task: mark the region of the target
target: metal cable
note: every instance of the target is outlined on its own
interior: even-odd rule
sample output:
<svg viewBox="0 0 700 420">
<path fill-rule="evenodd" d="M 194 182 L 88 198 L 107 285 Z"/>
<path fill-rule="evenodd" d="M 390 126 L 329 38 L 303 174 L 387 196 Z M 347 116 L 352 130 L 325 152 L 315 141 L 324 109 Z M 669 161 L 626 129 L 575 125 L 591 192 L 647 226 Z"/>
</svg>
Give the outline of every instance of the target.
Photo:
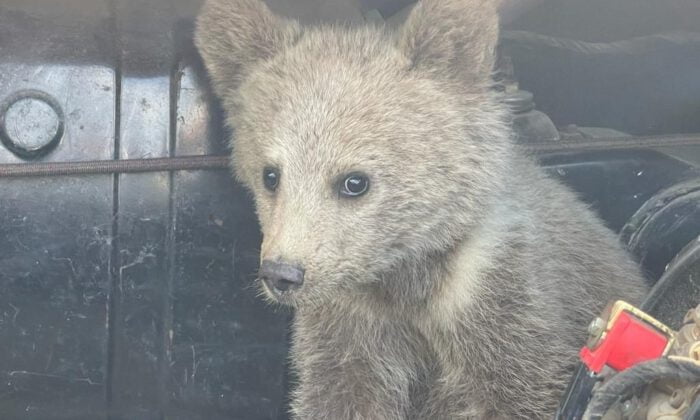
<svg viewBox="0 0 700 420">
<path fill-rule="evenodd" d="M 76 162 L 36 162 L 21 164 L 0 164 L 0 178 L 7 177 L 30 177 L 53 176 L 85 175 L 169 171 L 218 169 L 226 169 L 229 164 L 229 156 L 184 156 L 182 157 L 115 160 L 103 160 Z"/>
<path fill-rule="evenodd" d="M 229 164 L 229 156 L 221 156 L 203 155 L 166 158 L 155 158 L 116 160 L 102 160 L 75 162 L 34 162 L 15 164 L 0 164 L 0 178 L 85 175 L 190 170 L 205 170 L 226 169 Z M 538 155 L 603 150 L 628 149 L 639 149 L 661 147 L 692 145 L 700 145 L 700 135 L 667 135 L 663 136 L 606 138 L 534 143 L 521 145 L 525 150 Z"/>
</svg>

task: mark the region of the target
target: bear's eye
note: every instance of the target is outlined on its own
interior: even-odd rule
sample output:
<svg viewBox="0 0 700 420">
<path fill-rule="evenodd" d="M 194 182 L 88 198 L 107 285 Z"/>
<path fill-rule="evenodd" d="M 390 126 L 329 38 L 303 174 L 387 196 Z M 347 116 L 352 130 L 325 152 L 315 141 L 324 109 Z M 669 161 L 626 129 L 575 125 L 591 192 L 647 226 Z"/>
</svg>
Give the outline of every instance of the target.
<svg viewBox="0 0 700 420">
<path fill-rule="evenodd" d="M 369 181 L 367 177 L 363 174 L 358 173 L 354 173 L 347 176 L 342 183 L 340 189 L 340 193 L 342 196 L 354 198 L 354 197 L 358 197 L 366 193 L 369 188 Z"/>
<path fill-rule="evenodd" d="M 279 182 L 280 175 L 278 170 L 274 168 L 268 167 L 263 170 L 263 181 L 266 189 L 273 192 L 277 189 Z"/>
</svg>

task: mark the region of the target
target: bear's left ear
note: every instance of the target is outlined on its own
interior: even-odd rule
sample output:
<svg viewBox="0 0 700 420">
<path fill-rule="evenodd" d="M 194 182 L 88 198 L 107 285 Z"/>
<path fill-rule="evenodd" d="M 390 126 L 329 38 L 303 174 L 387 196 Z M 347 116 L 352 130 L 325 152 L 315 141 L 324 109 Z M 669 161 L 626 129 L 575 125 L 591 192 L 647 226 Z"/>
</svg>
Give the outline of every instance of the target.
<svg viewBox="0 0 700 420">
<path fill-rule="evenodd" d="M 399 48 L 409 59 L 413 70 L 424 72 L 433 77 L 453 80 L 468 87 L 484 86 L 489 83 L 495 62 L 495 50 L 498 40 L 498 0 L 421 0 L 413 9 L 401 31 L 399 39 Z"/>
<path fill-rule="evenodd" d="M 195 43 L 202 57 L 216 92 L 220 96 L 235 91 L 246 76 L 251 66 L 258 62 L 271 58 L 283 48 L 294 43 L 300 35 L 301 27 L 297 22 L 275 16 L 261 0 L 207 0 L 202 8 L 196 22 Z"/>
</svg>

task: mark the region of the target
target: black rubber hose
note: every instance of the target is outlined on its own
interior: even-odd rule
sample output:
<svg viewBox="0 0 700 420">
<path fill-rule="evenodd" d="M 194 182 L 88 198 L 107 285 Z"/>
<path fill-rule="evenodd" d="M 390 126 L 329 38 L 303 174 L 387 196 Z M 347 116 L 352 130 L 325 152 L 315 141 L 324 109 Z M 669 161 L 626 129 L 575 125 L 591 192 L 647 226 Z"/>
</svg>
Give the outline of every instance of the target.
<svg viewBox="0 0 700 420">
<path fill-rule="evenodd" d="M 694 383 L 700 383 L 700 365 L 693 362 L 670 358 L 663 358 L 638 364 L 615 375 L 595 392 L 584 415 L 584 420 L 600 420 L 611 407 L 615 403 L 626 397 L 630 396 L 632 392 L 656 380 L 665 379 L 679 380 Z"/>
</svg>

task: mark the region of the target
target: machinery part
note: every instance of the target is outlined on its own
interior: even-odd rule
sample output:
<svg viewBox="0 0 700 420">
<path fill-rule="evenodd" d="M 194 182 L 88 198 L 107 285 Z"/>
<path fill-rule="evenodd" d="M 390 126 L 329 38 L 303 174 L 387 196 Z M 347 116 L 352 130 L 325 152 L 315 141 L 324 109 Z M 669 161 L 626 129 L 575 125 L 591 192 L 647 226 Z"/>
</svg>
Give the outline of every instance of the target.
<svg viewBox="0 0 700 420">
<path fill-rule="evenodd" d="M 16 93 L 7 99 L 0 109 L 0 138 L 7 148 L 20 157 L 26 159 L 36 158 L 49 152 L 61 141 L 64 129 L 64 117 L 60 105 L 49 94 L 36 90 L 24 90 Z"/>
<path fill-rule="evenodd" d="M 689 32 L 667 33 L 607 43 L 591 43 L 524 32 L 503 31 L 501 47 L 510 56 L 521 87 L 533 93 L 537 99 L 538 108 L 549 116 L 558 127 L 574 123 L 585 126 L 608 127 L 637 135 L 653 135 L 677 133 L 691 133 L 700 131 L 696 106 L 689 105 L 700 93 L 700 85 L 697 71 L 700 46 L 700 34 Z"/>
<path fill-rule="evenodd" d="M 675 333 L 668 352 L 669 357 L 643 363 L 615 375 L 595 392 L 587 411 L 591 420 L 602 418 L 609 420 L 617 419 L 626 420 L 643 420 L 662 419 L 667 420 L 698 419 L 690 414 L 700 399 L 700 305 L 686 312 L 682 327 Z M 621 397 L 629 396 L 632 391 L 637 391 L 628 399 L 620 401 Z"/>
<path fill-rule="evenodd" d="M 700 237 L 694 237 L 678 254 L 668 265 L 666 271 L 649 293 L 641 308 L 673 328 L 678 328 L 682 325 L 684 317 L 683 308 L 691 307 L 700 301 Z M 695 228 L 695 225 L 689 225 L 687 229 Z M 693 218 L 698 217 L 693 214 Z"/>
<path fill-rule="evenodd" d="M 582 364 L 578 369 L 564 396 L 555 418 L 559 420 L 599 419 L 610 420 L 681 420 L 694 409 L 693 405 L 700 395 L 700 305 L 688 311 L 683 319 L 683 326 L 676 332 L 643 311 L 621 300 L 607 306 L 599 318 L 594 319 L 589 328 L 589 341 L 581 351 Z"/>
<path fill-rule="evenodd" d="M 693 309 L 689 310 L 684 319 L 684 324 L 676 334 L 672 349 L 673 353 L 681 357 L 685 357 L 700 361 L 700 305 Z"/>
<path fill-rule="evenodd" d="M 555 420 L 581 420 L 591 398 L 592 392 L 599 379 L 595 373 L 590 370 L 582 363 L 577 366 L 575 373 L 566 390 L 555 415 Z"/>
<path fill-rule="evenodd" d="M 693 413 L 695 406 L 700 405 L 700 382 L 684 384 L 674 380 L 663 380 L 655 383 L 646 389 L 642 397 L 638 399 L 640 408 L 646 407 L 646 417 L 638 417 L 639 420 L 650 419 L 663 419 L 667 420 L 678 419 L 696 419 L 700 417 Z M 689 311 L 684 318 L 684 324 L 676 334 L 671 351 L 675 356 L 694 361 L 697 365 L 700 361 L 700 305 Z M 633 420 L 637 420 L 637 418 L 630 416 Z"/>
<path fill-rule="evenodd" d="M 614 55 L 627 54 L 637 54 L 647 52 L 652 49 L 661 49 L 670 46 L 693 46 L 700 45 L 700 33 L 684 32 L 657 34 L 608 43 L 593 43 L 563 38 L 559 38 L 523 31 L 503 31 L 501 37 L 502 41 L 508 44 L 517 44 L 522 47 L 543 47 L 564 50 L 579 54 L 593 55 L 602 54 Z"/>
<path fill-rule="evenodd" d="M 608 367 L 618 371 L 623 371 L 641 362 L 658 358 L 666 354 L 669 350 L 673 342 L 673 332 L 663 324 L 640 310 L 622 301 L 617 301 L 605 309 L 601 318 L 596 318 L 589 326 L 589 339 L 586 345 L 581 351 L 581 359 L 589 369 L 597 374 L 601 372 L 604 367 Z"/>
<path fill-rule="evenodd" d="M 535 109 L 535 105 L 532 93 L 520 90 L 510 93 L 505 93 L 502 101 L 512 109 L 512 119 L 511 124 L 519 142 L 523 144 L 545 142 L 557 142 L 560 138 L 559 133 L 551 120 L 547 115 Z"/>
<path fill-rule="evenodd" d="M 583 418 L 585 420 L 601 420 L 612 407 L 619 402 L 621 397 L 629 395 L 634 391 L 655 381 L 676 381 L 696 383 L 700 383 L 700 365 L 695 360 L 678 358 L 662 358 L 641 363 L 614 375 L 597 390 L 596 390 Z M 620 409 L 623 419 L 631 419 L 640 411 L 645 411 L 635 402 L 624 404 Z"/>
<path fill-rule="evenodd" d="M 700 179 L 692 179 L 685 182 L 679 183 L 658 193 L 647 201 L 630 219 L 621 232 L 621 239 L 635 256 L 651 278 L 659 278 L 673 258 L 700 233 L 700 209 L 697 205 L 700 195 Z"/>
</svg>

